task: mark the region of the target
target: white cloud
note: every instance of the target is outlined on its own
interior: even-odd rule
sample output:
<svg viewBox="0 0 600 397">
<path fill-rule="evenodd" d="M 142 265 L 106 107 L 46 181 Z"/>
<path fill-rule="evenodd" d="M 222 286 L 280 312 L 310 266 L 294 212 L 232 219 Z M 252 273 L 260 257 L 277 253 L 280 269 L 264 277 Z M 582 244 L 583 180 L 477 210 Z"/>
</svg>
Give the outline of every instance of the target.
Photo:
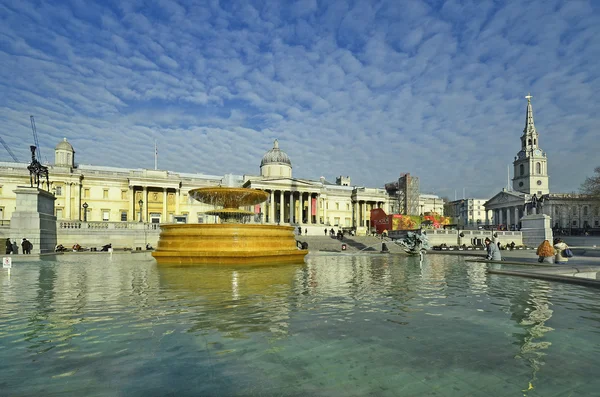
<svg viewBox="0 0 600 397">
<path fill-rule="evenodd" d="M 64 135 L 74 144 L 80 162 L 135 167 L 153 167 L 149 159 L 154 139 L 160 141 L 160 167 L 213 174 L 256 173 L 261 158 L 276 137 L 292 159 L 295 176 L 312 178 L 348 175 L 359 185 L 381 186 L 406 171 L 420 177 L 422 190 L 449 195 L 465 186 L 472 195 L 491 195 L 506 184 L 506 168 L 518 150 L 526 102 L 522 97 L 531 90 L 541 145 L 548 153 L 553 191 L 574 191 L 597 164 L 597 135 L 600 75 L 595 66 L 600 55 L 598 12 L 587 2 L 554 2 L 551 8 L 543 1 L 499 3 L 451 0 L 437 10 L 420 1 L 336 2 L 319 3 L 312 1 L 265 5 L 254 1 L 224 5 L 163 0 L 151 9 L 142 2 L 120 1 L 117 8 L 109 8 L 102 2 L 58 7 L 34 7 L 34 2 L 13 0 L 4 6 L 0 30 L 0 122 L 4 127 L 3 136 L 21 158 L 27 158 L 27 144 L 17 144 L 29 130 L 29 114 L 35 114 L 43 150 L 48 153 Z"/>
</svg>

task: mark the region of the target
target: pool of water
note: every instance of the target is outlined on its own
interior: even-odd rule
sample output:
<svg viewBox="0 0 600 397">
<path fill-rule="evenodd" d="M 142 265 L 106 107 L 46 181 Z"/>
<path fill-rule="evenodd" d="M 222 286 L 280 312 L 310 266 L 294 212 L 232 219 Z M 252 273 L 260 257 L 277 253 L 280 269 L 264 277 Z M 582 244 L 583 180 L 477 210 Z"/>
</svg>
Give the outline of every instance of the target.
<svg viewBox="0 0 600 397">
<path fill-rule="evenodd" d="M 147 254 L 75 255 L 13 263 L 11 274 L 0 270 L 0 394 L 8 396 L 72 395 L 89 396 L 149 396 L 153 395 L 228 396 L 594 396 L 600 389 L 600 306 L 597 289 L 523 278 L 486 274 L 485 264 L 466 263 L 458 256 L 429 255 L 425 259 L 385 256 L 308 255 L 305 265 L 270 267 L 229 267 L 159 268 Z"/>
</svg>

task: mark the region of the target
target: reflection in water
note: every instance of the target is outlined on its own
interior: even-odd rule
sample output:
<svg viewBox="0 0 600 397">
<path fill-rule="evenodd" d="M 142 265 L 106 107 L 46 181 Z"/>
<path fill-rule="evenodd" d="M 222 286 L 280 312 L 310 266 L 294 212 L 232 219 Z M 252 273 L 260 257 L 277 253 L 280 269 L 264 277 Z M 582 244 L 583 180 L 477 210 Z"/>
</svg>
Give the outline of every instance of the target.
<svg viewBox="0 0 600 397">
<path fill-rule="evenodd" d="M 588 390 L 600 388 L 600 381 L 591 380 L 580 370 L 600 366 L 600 358 L 593 349 L 582 365 L 578 363 L 587 346 L 600 346 L 599 307 L 594 291 L 531 280 L 487 275 L 482 264 L 465 264 L 461 258 L 432 255 L 423 259 L 376 255 L 370 256 L 312 255 L 305 265 L 258 267 L 159 267 L 142 255 L 114 255 L 111 262 L 101 255 L 65 256 L 54 261 L 18 265 L 9 282 L 4 272 L 0 276 L 0 389 L 6 395 L 166 395 L 383 395 L 388 389 L 399 395 L 515 395 L 532 383 L 537 394 L 544 395 L 543 385 L 558 379 L 569 385 L 575 377 Z M 577 322 L 577 335 L 559 327 Z M 555 331 L 546 325 L 550 319 Z"/>
<path fill-rule="evenodd" d="M 191 299 L 200 303 L 189 310 L 194 313 L 194 321 L 188 331 L 193 332 L 217 329 L 235 338 L 245 338 L 249 332 L 270 331 L 286 334 L 288 329 L 289 305 L 286 299 L 294 288 L 293 284 L 303 265 L 292 265 L 274 266 L 238 266 L 208 265 L 193 267 L 159 267 L 161 288 L 184 293 L 185 300 Z"/>
<path fill-rule="evenodd" d="M 554 329 L 544 324 L 552 317 L 553 312 L 550 308 L 550 303 L 548 299 L 549 292 L 551 291 L 550 284 L 543 281 L 535 281 L 511 299 L 511 310 L 512 314 L 511 318 L 524 328 L 525 333 L 515 333 L 514 335 L 517 339 L 521 349 L 515 358 L 526 360 L 531 369 L 531 377 L 528 385 L 526 385 L 525 391 L 533 390 L 538 377 L 538 372 L 544 363 L 545 350 L 551 346 L 551 343 L 543 340 L 546 334 Z"/>
</svg>

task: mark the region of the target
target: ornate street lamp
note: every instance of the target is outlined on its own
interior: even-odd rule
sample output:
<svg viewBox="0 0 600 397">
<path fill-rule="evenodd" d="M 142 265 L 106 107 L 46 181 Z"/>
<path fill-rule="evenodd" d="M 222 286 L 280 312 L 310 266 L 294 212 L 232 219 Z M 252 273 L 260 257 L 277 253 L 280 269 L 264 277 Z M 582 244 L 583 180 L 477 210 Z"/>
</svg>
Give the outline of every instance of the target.
<svg viewBox="0 0 600 397">
<path fill-rule="evenodd" d="M 139 222 L 142 222 L 142 212 L 143 202 L 144 204 L 143 200 L 140 199 L 138 202 L 140 209 L 140 217 Z"/>
<path fill-rule="evenodd" d="M 84 211 L 84 222 L 87 222 L 87 210 L 89 206 L 87 203 L 88 202 L 84 202 L 82 206 Z"/>
</svg>

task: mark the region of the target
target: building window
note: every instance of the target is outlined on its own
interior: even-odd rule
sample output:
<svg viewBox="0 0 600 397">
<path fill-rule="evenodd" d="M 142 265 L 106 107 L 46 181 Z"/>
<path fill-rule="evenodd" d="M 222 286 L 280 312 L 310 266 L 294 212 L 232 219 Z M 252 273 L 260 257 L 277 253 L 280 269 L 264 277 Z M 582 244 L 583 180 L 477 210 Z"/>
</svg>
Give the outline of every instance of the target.
<svg viewBox="0 0 600 397">
<path fill-rule="evenodd" d="M 110 210 L 104 209 L 106 210 L 102 210 L 102 220 L 105 221 L 109 221 L 110 217 Z"/>
<path fill-rule="evenodd" d="M 522 163 L 519 167 L 520 173 L 520 175 L 524 175 L 524 166 Z"/>
<path fill-rule="evenodd" d="M 336 210 L 339 210 L 339 203 L 336 203 Z"/>
<path fill-rule="evenodd" d="M 122 222 L 126 222 L 127 220 L 127 215 L 128 215 L 127 211 L 123 211 L 122 209 L 121 214 L 121 220 Z"/>
<path fill-rule="evenodd" d="M 204 222 L 204 216 L 200 214 L 197 215 L 198 224 L 203 224 Z"/>
<path fill-rule="evenodd" d="M 58 196 L 62 196 L 62 186 L 56 186 L 56 191 L 55 195 Z"/>
<path fill-rule="evenodd" d="M 573 226 L 577 226 L 577 221 L 575 220 L 573 220 L 572 223 Z"/>
<path fill-rule="evenodd" d="M 89 188 L 85 188 L 84 191 L 84 198 L 90 198 L 90 190 Z"/>
<path fill-rule="evenodd" d="M 583 208 L 583 215 L 586 216 L 588 215 L 588 208 L 589 207 L 585 206 Z"/>
<path fill-rule="evenodd" d="M 108 189 L 103 189 L 103 199 L 108 199 Z"/>
<path fill-rule="evenodd" d="M 346 210 L 349 211 L 350 209 L 350 204 L 346 204 Z"/>
<path fill-rule="evenodd" d="M 121 198 L 122 200 L 126 200 L 127 198 L 127 192 L 129 191 L 125 190 L 122 190 L 121 193 Z"/>
<path fill-rule="evenodd" d="M 540 175 L 541 173 L 541 164 L 542 163 L 538 162 L 536 164 L 536 174 Z"/>
<path fill-rule="evenodd" d="M 572 209 L 572 213 L 573 215 L 577 215 L 577 207 L 573 206 Z"/>
<path fill-rule="evenodd" d="M 57 208 L 56 211 L 56 218 L 59 219 L 63 219 L 63 212 L 62 208 Z"/>
<path fill-rule="evenodd" d="M 594 223 L 594 225 L 597 226 L 595 227 L 600 226 L 600 223 L 597 219 Z"/>
</svg>

